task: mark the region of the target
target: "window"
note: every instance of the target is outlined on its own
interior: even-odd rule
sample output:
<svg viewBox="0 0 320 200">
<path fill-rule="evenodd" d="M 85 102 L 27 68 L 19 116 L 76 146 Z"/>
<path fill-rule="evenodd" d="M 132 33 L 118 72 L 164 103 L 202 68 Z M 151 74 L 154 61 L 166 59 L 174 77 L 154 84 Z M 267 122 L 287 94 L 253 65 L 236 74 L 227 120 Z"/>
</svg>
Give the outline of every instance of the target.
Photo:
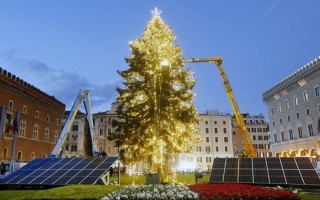
<svg viewBox="0 0 320 200">
<path fill-rule="evenodd" d="M 253 140 L 256 140 L 256 136 L 254 134 L 253 136 Z"/>
<path fill-rule="evenodd" d="M 37 118 L 39 118 L 39 111 L 36 111 L 35 116 Z"/>
<path fill-rule="evenodd" d="M 315 92 L 315 97 L 319 97 L 320 95 L 320 91 L 319 86 L 315 86 L 314 90 Z"/>
<path fill-rule="evenodd" d="M 228 142 L 228 137 L 224 137 L 224 142 Z"/>
<path fill-rule="evenodd" d="M 308 100 L 308 92 L 306 90 L 303 94 L 304 102 L 307 102 Z"/>
<path fill-rule="evenodd" d="M 277 134 L 274 134 L 274 142 L 277 143 L 278 142 L 277 139 Z"/>
<path fill-rule="evenodd" d="M 297 112 L 296 114 L 296 118 L 299 119 L 299 113 Z"/>
<path fill-rule="evenodd" d="M 281 105 L 279 104 L 277 105 L 278 109 L 279 114 L 281 111 Z"/>
<path fill-rule="evenodd" d="M 211 163 L 211 157 L 206 157 L 206 163 Z"/>
<path fill-rule="evenodd" d="M 5 145 L 3 149 L 2 156 L 3 158 L 7 157 L 8 150 L 6 146 Z"/>
<path fill-rule="evenodd" d="M 197 157 L 197 163 L 202 163 L 202 157 Z"/>
<path fill-rule="evenodd" d="M 49 129 L 47 128 L 45 128 L 44 133 L 44 141 L 49 141 Z"/>
<path fill-rule="evenodd" d="M 99 135 L 102 136 L 104 135 L 104 130 L 105 129 L 101 128 L 99 130 Z"/>
<path fill-rule="evenodd" d="M 223 121 L 223 125 L 227 124 L 226 123 L 226 121 Z"/>
<path fill-rule="evenodd" d="M 285 108 L 288 109 L 289 109 L 289 101 L 287 99 L 285 102 Z"/>
<path fill-rule="evenodd" d="M 208 124 L 208 121 L 205 121 L 205 124 Z"/>
<path fill-rule="evenodd" d="M 263 140 L 263 137 L 262 136 L 258 136 L 258 140 Z"/>
<path fill-rule="evenodd" d="M 280 125 L 282 125 L 282 119 L 281 118 L 279 119 Z"/>
<path fill-rule="evenodd" d="M 78 131 L 78 124 L 76 123 L 75 122 L 72 126 L 72 131 Z"/>
<path fill-rule="evenodd" d="M 227 133 L 227 132 L 226 128 L 223 128 L 223 132 L 226 133 Z"/>
<path fill-rule="evenodd" d="M 265 149 L 269 149 L 269 147 L 270 149 L 269 144 L 265 144 Z"/>
<path fill-rule="evenodd" d="M 32 138 L 37 139 L 38 138 L 38 134 L 39 128 L 37 124 L 35 124 L 33 128 L 33 133 Z"/>
<path fill-rule="evenodd" d="M 219 149 L 217 145 L 216 148 L 216 152 L 219 152 Z"/>
<path fill-rule="evenodd" d="M 211 152 L 210 146 L 207 146 L 206 148 L 206 152 L 209 153 Z"/>
<path fill-rule="evenodd" d="M 300 127 L 298 127 L 298 132 L 299 138 L 300 138 L 304 137 L 302 135 L 302 128 Z"/>
<path fill-rule="evenodd" d="M 214 124 L 217 125 L 217 121 L 214 121 Z"/>
<path fill-rule="evenodd" d="M 218 137 L 215 137 L 215 142 L 218 142 Z"/>
<path fill-rule="evenodd" d="M 74 134 L 72 135 L 73 141 L 76 141 L 78 137 L 78 135 L 76 134 Z"/>
<path fill-rule="evenodd" d="M 297 106 L 298 104 L 298 97 L 296 96 L 293 98 L 294 106 Z"/>
<path fill-rule="evenodd" d="M 110 135 L 112 131 L 112 129 L 110 128 L 108 128 L 108 135 Z"/>
<path fill-rule="evenodd" d="M 69 151 L 69 146 L 67 144 L 65 147 L 65 151 Z"/>
<path fill-rule="evenodd" d="M 50 120 L 50 116 L 48 114 L 46 117 L 46 121 L 49 122 Z"/>
<path fill-rule="evenodd" d="M 291 120 L 289 114 L 287 117 L 288 122 L 292 121 Z"/>
<path fill-rule="evenodd" d="M 268 136 L 264 136 L 264 140 L 269 140 L 269 137 Z"/>
<path fill-rule="evenodd" d="M 9 105 L 7 106 L 11 109 L 13 109 L 13 101 L 11 100 L 9 100 Z"/>
<path fill-rule="evenodd" d="M 271 115 L 274 115 L 274 110 L 272 106 L 271 109 Z"/>
<path fill-rule="evenodd" d="M 209 142 L 209 137 L 206 137 L 206 142 Z"/>
<path fill-rule="evenodd" d="M 197 152 L 201 152 L 201 147 L 197 147 L 196 150 Z"/>
<path fill-rule="evenodd" d="M 312 124 L 308 124 L 308 130 L 309 136 L 313 136 L 314 132 L 313 134 L 313 128 Z"/>
<path fill-rule="evenodd" d="M 77 150 L 77 145 L 71 145 L 71 152 L 76 152 Z"/>
<path fill-rule="evenodd" d="M 307 108 L 306 111 L 306 115 L 309 116 L 310 114 L 309 108 Z"/>
<path fill-rule="evenodd" d="M 26 126 L 26 122 L 22 121 L 20 123 L 19 136 L 21 136 L 25 137 Z"/>
<path fill-rule="evenodd" d="M 35 153 L 33 151 L 31 154 L 31 160 L 34 160 L 35 158 Z"/>
<path fill-rule="evenodd" d="M 26 114 L 27 112 L 27 106 L 23 106 L 23 113 Z"/>
<path fill-rule="evenodd" d="M 218 129 L 216 127 L 215 129 L 215 133 L 218 133 Z"/>
<path fill-rule="evenodd" d="M 228 147 L 226 145 L 225 147 L 225 152 L 229 151 L 228 150 Z"/>
<path fill-rule="evenodd" d="M 284 133 L 285 132 L 281 131 L 281 141 L 284 141 Z"/>
<path fill-rule="evenodd" d="M 100 122 L 104 122 L 104 118 L 100 118 Z"/>
<path fill-rule="evenodd" d="M 291 141 L 293 138 L 293 134 L 292 129 L 289 129 L 289 137 Z"/>
<path fill-rule="evenodd" d="M 259 144 L 259 149 L 264 149 L 264 145 L 263 144 Z"/>
<path fill-rule="evenodd" d="M 58 139 L 58 133 L 57 129 L 54 133 L 54 143 L 57 143 Z"/>
<path fill-rule="evenodd" d="M 20 150 L 17 155 L 17 159 L 18 161 L 22 161 L 22 152 Z"/>
<path fill-rule="evenodd" d="M 206 133 L 209 133 L 209 128 L 206 128 Z"/>
<path fill-rule="evenodd" d="M 275 122 L 273 120 L 272 123 L 273 127 L 275 127 Z"/>
</svg>

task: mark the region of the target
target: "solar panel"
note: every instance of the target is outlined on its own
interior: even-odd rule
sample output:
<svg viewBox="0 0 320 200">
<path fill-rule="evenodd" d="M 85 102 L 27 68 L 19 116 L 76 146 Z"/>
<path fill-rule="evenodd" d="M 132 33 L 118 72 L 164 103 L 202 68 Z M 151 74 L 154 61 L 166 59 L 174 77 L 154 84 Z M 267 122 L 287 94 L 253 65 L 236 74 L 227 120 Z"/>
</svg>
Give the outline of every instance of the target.
<svg viewBox="0 0 320 200">
<path fill-rule="evenodd" d="M 320 186 L 320 179 L 316 171 L 309 158 L 305 157 L 285 157 L 281 158 L 275 157 L 270 158 L 215 158 L 213 162 L 212 169 L 209 180 L 209 183 L 247 183 L 271 185 L 305 185 Z"/>
<path fill-rule="evenodd" d="M 119 157 L 94 157 L 92 158 L 48 158 L 36 159 L 32 161 L 17 171 L 3 179 L 1 184 L 20 185 L 56 185 L 87 184 L 93 184 L 97 183 L 101 179 L 105 178 L 111 166 L 115 167 L 119 160 Z"/>
</svg>

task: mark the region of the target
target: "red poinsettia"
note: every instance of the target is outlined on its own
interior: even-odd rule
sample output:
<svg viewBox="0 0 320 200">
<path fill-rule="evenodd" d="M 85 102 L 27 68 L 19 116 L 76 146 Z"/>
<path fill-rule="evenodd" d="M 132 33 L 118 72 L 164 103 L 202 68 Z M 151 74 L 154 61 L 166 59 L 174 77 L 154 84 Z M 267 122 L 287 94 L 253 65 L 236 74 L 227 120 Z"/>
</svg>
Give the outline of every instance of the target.
<svg viewBox="0 0 320 200">
<path fill-rule="evenodd" d="M 237 200 L 235 199 L 262 200 L 266 199 L 279 200 L 300 200 L 301 197 L 293 193 L 285 191 L 262 187 L 243 184 L 197 184 L 193 185 L 189 185 L 189 188 L 194 192 L 198 193 L 201 199 L 230 199 Z"/>
</svg>

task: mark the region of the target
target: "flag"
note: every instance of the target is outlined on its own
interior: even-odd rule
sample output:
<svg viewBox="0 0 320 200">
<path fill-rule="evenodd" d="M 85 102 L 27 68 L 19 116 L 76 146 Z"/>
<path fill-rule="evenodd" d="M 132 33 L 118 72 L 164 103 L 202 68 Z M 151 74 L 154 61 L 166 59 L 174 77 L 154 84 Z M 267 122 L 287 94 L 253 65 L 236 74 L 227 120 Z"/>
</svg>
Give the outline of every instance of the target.
<svg viewBox="0 0 320 200">
<path fill-rule="evenodd" d="M 14 128 L 13 124 L 12 115 L 10 115 L 9 121 L 8 125 L 9 123 L 9 130 L 13 132 L 14 132 Z"/>
<path fill-rule="evenodd" d="M 5 132 L 8 133 L 12 130 L 13 130 L 13 126 L 12 115 L 11 114 L 7 114 L 6 119 L 6 125 Z"/>
<path fill-rule="evenodd" d="M 16 117 L 13 122 L 13 131 L 15 131 L 13 132 L 18 131 L 18 121 L 17 117 Z"/>
</svg>

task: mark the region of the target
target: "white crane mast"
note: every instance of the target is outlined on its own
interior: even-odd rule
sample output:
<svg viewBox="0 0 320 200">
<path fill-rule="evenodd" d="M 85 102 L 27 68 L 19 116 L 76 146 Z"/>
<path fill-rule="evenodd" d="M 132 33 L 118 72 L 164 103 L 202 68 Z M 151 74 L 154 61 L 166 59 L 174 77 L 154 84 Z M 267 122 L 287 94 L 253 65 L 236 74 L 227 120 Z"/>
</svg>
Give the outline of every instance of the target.
<svg viewBox="0 0 320 200">
<path fill-rule="evenodd" d="M 62 145 L 63 145 L 66 139 L 66 137 L 70 130 L 70 128 L 81 105 L 81 103 L 84 103 L 85 110 L 91 136 L 92 146 L 92 152 L 94 156 L 100 155 L 99 154 L 99 153 L 96 146 L 94 142 L 94 129 L 92 116 L 90 100 L 89 98 L 90 94 L 90 90 L 80 90 L 78 96 L 75 101 L 70 112 L 63 129 L 55 146 L 50 155 L 52 157 L 60 157 L 63 151 Z"/>
</svg>

